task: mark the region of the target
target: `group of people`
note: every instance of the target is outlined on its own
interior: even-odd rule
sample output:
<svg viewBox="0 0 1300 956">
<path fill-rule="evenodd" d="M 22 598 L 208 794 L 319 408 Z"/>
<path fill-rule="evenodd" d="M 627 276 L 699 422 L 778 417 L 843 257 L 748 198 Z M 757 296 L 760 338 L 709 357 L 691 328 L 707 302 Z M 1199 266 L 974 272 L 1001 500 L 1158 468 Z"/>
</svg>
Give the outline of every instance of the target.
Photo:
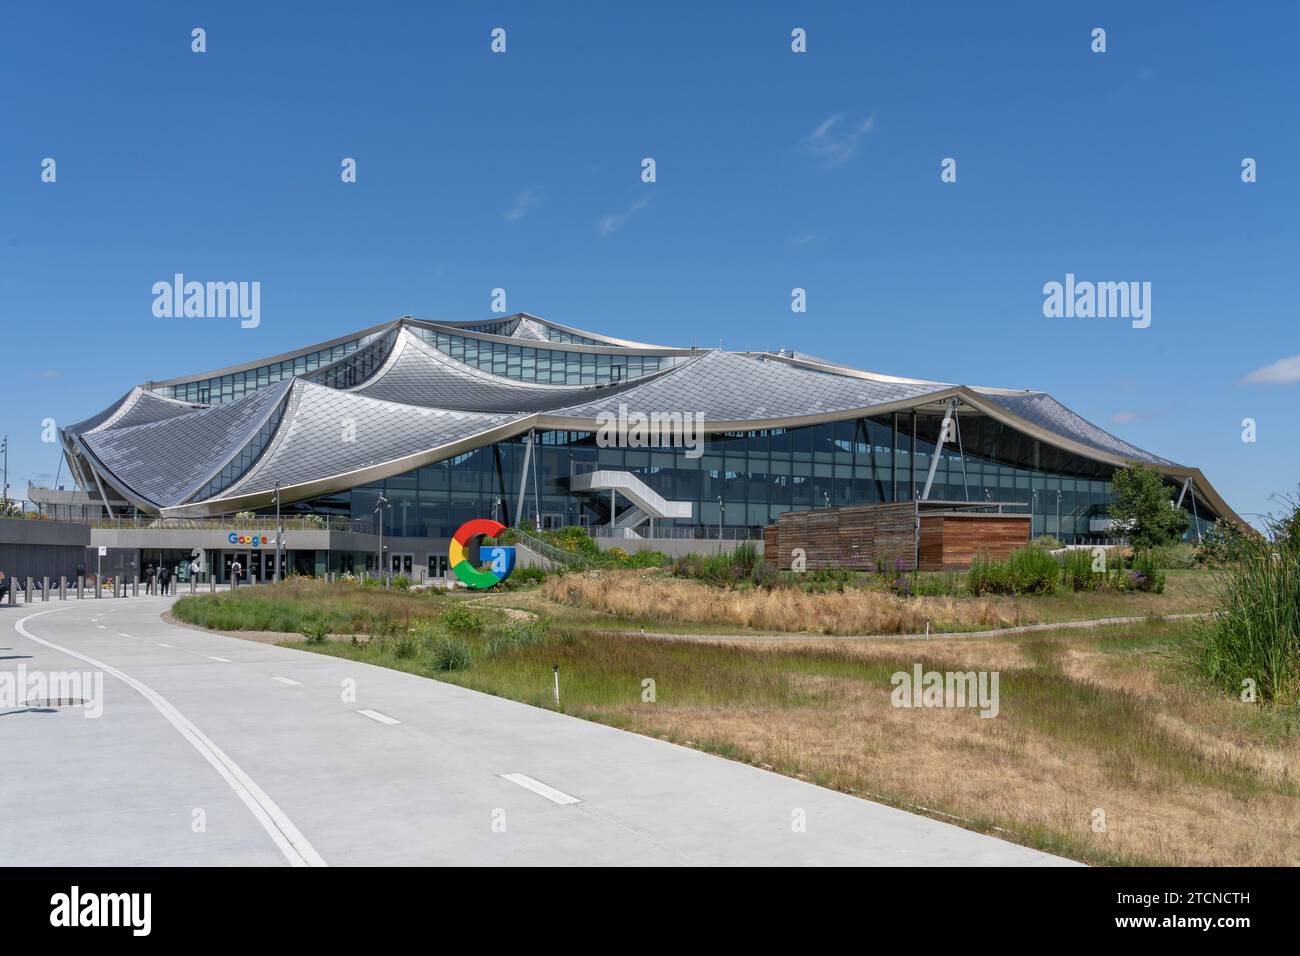
<svg viewBox="0 0 1300 956">
<path fill-rule="evenodd" d="M 146 594 L 166 595 L 171 593 L 172 569 L 164 564 L 156 568 L 151 561 L 146 568 L 145 576 L 146 588 Z"/>
</svg>

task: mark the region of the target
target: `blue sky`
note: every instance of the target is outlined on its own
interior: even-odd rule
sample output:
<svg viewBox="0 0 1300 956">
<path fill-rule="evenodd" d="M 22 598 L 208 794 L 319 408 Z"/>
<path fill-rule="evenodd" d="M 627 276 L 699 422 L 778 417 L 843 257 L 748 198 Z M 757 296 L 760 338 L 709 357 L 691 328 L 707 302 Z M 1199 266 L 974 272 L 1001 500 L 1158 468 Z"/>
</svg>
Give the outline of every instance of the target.
<svg viewBox="0 0 1300 956">
<path fill-rule="evenodd" d="M 1300 368 L 1285 367 L 1273 383 L 1244 383 L 1251 372 L 1296 355 L 1300 74 L 1292 48 L 1300 19 L 1294 5 L 748 3 L 23 4 L 0 13 L 0 427 L 11 436 L 10 488 L 55 479 L 59 453 L 39 440 L 43 417 L 67 424 L 94 413 L 132 385 L 276 353 L 407 314 L 443 321 L 488 318 L 492 288 L 505 288 L 508 308 L 640 340 L 734 348 L 793 348 L 874 370 L 970 384 L 1041 388 L 1126 440 L 1203 470 L 1239 513 L 1266 512 L 1300 477 L 1296 408 Z M 179 271 L 191 279 L 260 281 L 263 319 L 255 330 L 228 319 L 155 319 L 151 286 Z M 1042 286 L 1069 273 L 1096 281 L 1150 281 L 1153 322 L 1142 330 L 1121 319 L 1045 318 Z M 340 182 L 341 158 L 357 159 L 358 183 Z M 791 288 L 807 289 L 808 313 L 790 312 Z M 205 27 L 209 52 L 191 53 L 190 30 Z M 790 52 L 792 28 L 807 29 L 808 53 Z M 957 159 L 957 183 L 940 183 L 942 158 Z M 506 29 L 507 53 L 489 52 L 492 28 Z M 57 183 L 40 182 L 42 158 L 57 159 Z M 1258 183 L 1241 182 L 1242 158 L 1257 159 Z M 1090 52 L 1092 28 L 1107 29 L 1107 52 Z M 657 183 L 641 183 L 641 159 L 656 159 Z M 1257 420 L 1258 442 L 1240 440 L 1244 417 Z"/>
</svg>

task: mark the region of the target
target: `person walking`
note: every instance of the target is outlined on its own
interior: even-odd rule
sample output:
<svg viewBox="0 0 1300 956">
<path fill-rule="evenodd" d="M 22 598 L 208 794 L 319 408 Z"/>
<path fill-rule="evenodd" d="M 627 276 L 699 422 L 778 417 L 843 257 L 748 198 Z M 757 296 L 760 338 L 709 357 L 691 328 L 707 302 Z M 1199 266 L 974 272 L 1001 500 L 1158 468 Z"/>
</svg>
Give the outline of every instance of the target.
<svg viewBox="0 0 1300 956">
<path fill-rule="evenodd" d="M 170 567 L 162 566 L 159 571 L 160 595 L 166 595 L 170 593 L 170 584 L 172 575 Z"/>
<path fill-rule="evenodd" d="M 0 570 L 0 603 L 3 603 L 4 598 L 8 596 L 10 605 L 13 606 L 14 602 L 13 584 L 13 580 L 6 575 L 4 571 Z"/>
<path fill-rule="evenodd" d="M 154 586 L 156 570 L 152 562 L 147 565 L 145 573 L 146 589 L 146 594 L 150 595 L 154 593 Z"/>
<path fill-rule="evenodd" d="M 237 558 L 232 562 L 231 569 L 231 585 L 232 589 L 237 588 L 243 568 L 240 562 Z"/>
</svg>

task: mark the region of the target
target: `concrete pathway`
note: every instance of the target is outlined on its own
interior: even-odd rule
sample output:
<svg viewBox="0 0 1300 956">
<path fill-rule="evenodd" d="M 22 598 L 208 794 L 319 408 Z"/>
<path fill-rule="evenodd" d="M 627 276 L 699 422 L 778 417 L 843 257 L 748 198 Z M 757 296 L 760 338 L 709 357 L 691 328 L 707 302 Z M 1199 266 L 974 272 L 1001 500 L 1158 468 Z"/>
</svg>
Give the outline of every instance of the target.
<svg viewBox="0 0 1300 956">
<path fill-rule="evenodd" d="M 0 844 L 0 865 L 266 865 L 429 864 L 758 865 L 762 864 L 977 865 L 1052 865 L 1069 863 L 1034 850 L 669 743 L 391 670 L 184 628 L 161 620 L 168 598 L 142 598 L 0 607 L 0 683 L 35 674 L 86 672 L 92 706 L 29 706 L 0 699 L 0 815 L 8 835 Z"/>
</svg>

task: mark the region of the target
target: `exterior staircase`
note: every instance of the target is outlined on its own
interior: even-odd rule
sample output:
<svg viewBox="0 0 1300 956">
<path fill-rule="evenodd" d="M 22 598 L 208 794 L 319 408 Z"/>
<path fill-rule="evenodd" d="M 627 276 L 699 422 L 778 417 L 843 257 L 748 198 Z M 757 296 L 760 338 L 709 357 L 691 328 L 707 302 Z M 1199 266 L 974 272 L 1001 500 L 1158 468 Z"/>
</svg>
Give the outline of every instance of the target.
<svg viewBox="0 0 1300 956">
<path fill-rule="evenodd" d="M 594 494 L 609 493 L 611 522 L 599 530 L 602 537 L 638 537 L 637 528 L 654 519 L 692 518 L 693 506 L 691 502 L 667 500 L 631 472 L 612 470 L 595 470 L 570 477 L 570 491 Z M 632 505 L 619 514 L 617 508 L 617 497 L 620 493 Z"/>
</svg>

